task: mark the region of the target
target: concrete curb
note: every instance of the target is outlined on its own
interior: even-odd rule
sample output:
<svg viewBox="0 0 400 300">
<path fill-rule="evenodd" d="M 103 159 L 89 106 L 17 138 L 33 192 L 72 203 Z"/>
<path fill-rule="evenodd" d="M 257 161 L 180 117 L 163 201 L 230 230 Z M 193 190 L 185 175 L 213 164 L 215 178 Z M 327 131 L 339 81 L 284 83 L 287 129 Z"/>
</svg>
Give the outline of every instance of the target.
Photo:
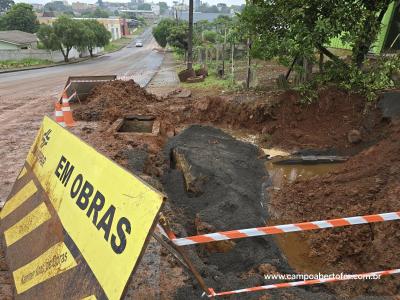
<svg viewBox="0 0 400 300">
<path fill-rule="evenodd" d="M 81 60 L 75 61 L 74 61 L 67 63 L 64 62 L 60 63 L 35 67 L 31 67 L 25 68 L 15 69 L 0 71 L 0 74 L 7 73 L 19 72 L 24 71 L 34 70 L 39 69 L 50 68 L 59 66 L 75 64 L 80 63 L 93 58 L 89 57 Z M 97 56 L 92 59 L 99 57 L 101 56 Z"/>
</svg>

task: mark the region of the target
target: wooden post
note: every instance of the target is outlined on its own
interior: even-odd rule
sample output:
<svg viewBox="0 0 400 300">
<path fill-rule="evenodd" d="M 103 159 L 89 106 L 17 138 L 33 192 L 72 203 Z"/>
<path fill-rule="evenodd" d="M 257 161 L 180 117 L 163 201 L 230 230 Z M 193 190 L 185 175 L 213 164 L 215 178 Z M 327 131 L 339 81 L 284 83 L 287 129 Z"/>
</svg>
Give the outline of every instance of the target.
<svg viewBox="0 0 400 300">
<path fill-rule="evenodd" d="M 224 35 L 224 41 L 222 49 L 222 75 L 225 75 L 225 48 L 227 36 L 227 31 L 226 26 L 225 24 Z"/>
<path fill-rule="evenodd" d="M 247 40 L 247 71 L 246 84 L 246 88 L 248 89 L 250 88 L 251 74 L 251 56 L 250 52 L 251 48 L 251 42 L 249 37 Z"/>
<path fill-rule="evenodd" d="M 184 266 L 186 266 L 191 272 L 205 293 L 208 295 L 210 294 L 210 290 L 207 286 L 204 280 L 193 264 L 188 257 L 182 247 L 175 245 L 169 238 L 167 242 L 170 247 L 171 247 L 181 256 L 182 260 L 178 259 L 181 263 L 184 262 Z M 162 217 L 160 219 L 160 224 L 164 229 L 168 235 L 174 235 L 168 224 L 165 219 Z M 166 247 L 167 250 L 171 251 L 172 250 Z M 177 253 L 170 252 L 174 255 Z M 212 300 L 215 297 L 211 297 Z"/>
<path fill-rule="evenodd" d="M 231 74 L 233 83 L 235 81 L 234 76 L 234 53 L 235 47 L 234 43 L 232 43 L 231 48 Z"/>
<path fill-rule="evenodd" d="M 192 70 L 193 68 L 193 1 L 195 0 L 189 0 L 189 23 L 188 42 L 188 55 L 187 68 L 188 70 Z"/>
</svg>

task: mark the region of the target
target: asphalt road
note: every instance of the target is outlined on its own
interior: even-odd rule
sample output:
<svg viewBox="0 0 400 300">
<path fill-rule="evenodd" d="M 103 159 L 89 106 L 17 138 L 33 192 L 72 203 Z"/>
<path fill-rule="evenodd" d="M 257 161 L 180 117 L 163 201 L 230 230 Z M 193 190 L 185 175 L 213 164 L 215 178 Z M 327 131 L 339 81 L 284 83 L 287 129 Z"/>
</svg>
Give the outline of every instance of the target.
<svg viewBox="0 0 400 300">
<path fill-rule="evenodd" d="M 139 38 L 143 41 L 144 47 L 136 49 L 134 40 L 126 47 L 116 52 L 76 64 L 65 65 L 48 68 L 0 74 L 0 204 L 5 200 L 18 173 L 23 164 L 26 155 L 39 127 L 44 115 L 52 115 L 54 110 L 54 102 L 60 94 L 68 76 L 103 75 L 110 75 L 129 76 L 142 86 L 147 85 L 151 79 L 155 75 L 162 63 L 164 54 L 152 50 L 157 45 L 151 34 L 151 29 L 147 29 Z"/>
<path fill-rule="evenodd" d="M 74 75 L 110 75 L 114 74 L 119 75 L 133 75 L 133 77 L 139 84 L 144 85 L 149 81 L 162 62 L 163 54 L 152 51 L 156 44 L 151 34 L 151 30 L 149 27 L 139 38 L 144 42 L 144 48 L 135 48 L 135 39 L 131 44 L 119 51 L 101 56 L 95 59 L 85 61 L 81 63 L 34 70 L 23 71 L 19 72 L 0 74 L 0 98 L 12 96 L 13 97 L 42 94 L 54 91 L 59 92 L 68 77 Z"/>
</svg>

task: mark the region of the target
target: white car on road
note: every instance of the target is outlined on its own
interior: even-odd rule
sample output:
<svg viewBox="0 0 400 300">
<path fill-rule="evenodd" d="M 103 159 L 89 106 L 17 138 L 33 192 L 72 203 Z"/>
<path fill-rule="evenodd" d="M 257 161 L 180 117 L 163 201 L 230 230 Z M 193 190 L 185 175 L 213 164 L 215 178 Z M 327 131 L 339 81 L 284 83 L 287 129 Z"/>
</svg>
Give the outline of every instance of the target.
<svg viewBox="0 0 400 300">
<path fill-rule="evenodd" d="M 141 40 L 137 40 L 135 46 L 138 47 L 143 47 L 143 42 Z"/>
</svg>

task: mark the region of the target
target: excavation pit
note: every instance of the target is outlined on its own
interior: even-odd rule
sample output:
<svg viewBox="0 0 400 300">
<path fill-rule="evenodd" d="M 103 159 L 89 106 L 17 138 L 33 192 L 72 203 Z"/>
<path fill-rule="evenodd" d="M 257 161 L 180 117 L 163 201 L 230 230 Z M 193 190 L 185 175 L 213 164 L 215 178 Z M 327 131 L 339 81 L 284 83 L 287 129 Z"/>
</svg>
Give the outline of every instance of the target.
<svg viewBox="0 0 400 300">
<path fill-rule="evenodd" d="M 160 126 L 160 122 L 153 116 L 132 115 L 128 115 L 119 119 L 111 126 L 110 130 L 116 134 L 133 135 L 140 135 L 155 136 L 159 134 Z"/>
</svg>

